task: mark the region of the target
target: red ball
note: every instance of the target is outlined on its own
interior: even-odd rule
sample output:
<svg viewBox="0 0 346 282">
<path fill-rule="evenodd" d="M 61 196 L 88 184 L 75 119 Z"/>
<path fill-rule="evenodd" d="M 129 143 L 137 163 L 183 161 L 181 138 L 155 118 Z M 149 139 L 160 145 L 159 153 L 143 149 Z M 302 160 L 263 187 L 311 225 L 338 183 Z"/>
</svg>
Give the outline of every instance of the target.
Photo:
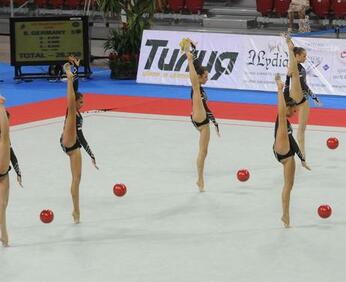
<svg viewBox="0 0 346 282">
<path fill-rule="evenodd" d="M 332 210 L 330 206 L 328 205 L 320 205 L 318 209 L 318 213 L 321 218 L 327 218 L 331 216 L 332 212 Z"/>
<path fill-rule="evenodd" d="M 116 196 L 121 197 L 125 195 L 127 191 L 127 189 L 125 185 L 120 183 L 121 184 L 115 184 L 113 188 L 113 192 Z"/>
<path fill-rule="evenodd" d="M 327 139 L 327 145 L 329 149 L 335 149 L 337 148 L 339 144 L 339 140 L 335 137 L 331 137 Z"/>
<path fill-rule="evenodd" d="M 244 182 L 248 180 L 250 176 L 249 171 L 246 169 L 242 169 L 237 172 L 237 177 L 239 181 Z"/>
<path fill-rule="evenodd" d="M 42 210 L 40 214 L 40 218 L 42 222 L 47 224 L 48 223 L 52 222 L 54 218 L 54 214 L 53 211 L 52 211 L 48 209 L 44 209 L 46 210 Z"/>
</svg>

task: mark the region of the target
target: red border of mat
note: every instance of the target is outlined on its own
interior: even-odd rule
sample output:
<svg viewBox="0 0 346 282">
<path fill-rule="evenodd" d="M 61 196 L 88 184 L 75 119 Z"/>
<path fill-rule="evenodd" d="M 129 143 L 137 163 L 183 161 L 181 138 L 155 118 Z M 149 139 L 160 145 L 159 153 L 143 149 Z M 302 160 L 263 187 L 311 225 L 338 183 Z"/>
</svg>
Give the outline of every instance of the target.
<svg viewBox="0 0 346 282">
<path fill-rule="evenodd" d="M 189 100 L 179 99 L 157 98 L 95 94 L 85 94 L 85 104 L 82 110 L 86 111 L 102 109 L 112 109 L 112 111 L 121 112 L 184 116 L 189 116 L 191 111 L 191 103 Z M 276 119 L 277 107 L 270 105 L 248 104 L 221 102 L 209 102 L 209 105 L 217 118 L 227 119 L 272 122 Z M 21 124 L 62 116 L 66 113 L 66 98 L 59 98 L 41 102 L 12 107 L 8 109 L 11 114 L 11 125 Z M 346 127 L 346 110 L 312 108 L 310 112 L 309 124 L 314 125 Z M 292 122 L 296 123 L 297 119 L 293 117 Z"/>
</svg>

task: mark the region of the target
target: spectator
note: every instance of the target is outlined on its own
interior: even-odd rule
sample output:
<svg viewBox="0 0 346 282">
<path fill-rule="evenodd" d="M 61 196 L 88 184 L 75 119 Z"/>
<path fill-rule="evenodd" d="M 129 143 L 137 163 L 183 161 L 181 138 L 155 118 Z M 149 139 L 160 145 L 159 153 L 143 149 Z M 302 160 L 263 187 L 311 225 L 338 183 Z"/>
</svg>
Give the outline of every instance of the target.
<svg viewBox="0 0 346 282">
<path fill-rule="evenodd" d="M 49 81 L 56 82 L 61 80 L 62 72 L 63 69 L 61 64 L 58 64 L 54 65 L 49 65 L 48 71 L 49 77 Z"/>
<path fill-rule="evenodd" d="M 156 0 L 155 2 L 156 12 L 164 12 L 166 10 L 167 4 L 167 0 Z"/>
<path fill-rule="evenodd" d="M 299 17 L 299 27 L 298 31 L 301 32 L 309 32 L 311 31 L 309 21 L 309 16 L 306 15 L 306 10 L 310 9 L 310 5 L 309 0 L 292 0 L 289 7 L 288 14 L 288 32 L 292 32 L 293 30 L 293 25 L 295 14 L 297 13 Z"/>
</svg>

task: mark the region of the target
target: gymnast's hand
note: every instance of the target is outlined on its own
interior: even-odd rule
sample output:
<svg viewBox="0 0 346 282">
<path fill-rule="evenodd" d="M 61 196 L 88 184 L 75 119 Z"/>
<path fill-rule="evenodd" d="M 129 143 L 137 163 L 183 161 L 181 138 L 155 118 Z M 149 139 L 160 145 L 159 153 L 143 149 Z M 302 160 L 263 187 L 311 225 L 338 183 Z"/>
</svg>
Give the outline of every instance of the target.
<svg viewBox="0 0 346 282">
<path fill-rule="evenodd" d="M 310 171 L 311 171 L 311 168 L 307 165 L 306 161 L 303 161 L 301 162 L 302 166 L 303 167 Z"/>
<path fill-rule="evenodd" d="M 313 99 L 315 106 L 319 107 L 323 107 L 323 103 L 321 103 L 321 101 L 317 99 L 315 99 L 317 100 Z"/>
<path fill-rule="evenodd" d="M 193 56 L 190 51 L 185 51 L 185 53 L 187 57 L 187 59 L 190 60 L 188 61 L 193 60 Z"/>
<path fill-rule="evenodd" d="M 92 159 L 92 163 L 97 170 L 99 170 L 99 168 L 96 163 L 96 160 L 94 159 Z"/>
<path fill-rule="evenodd" d="M 215 129 L 218 137 L 221 137 L 218 124 L 215 126 Z"/>
<path fill-rule="evenodd" d="M 23 178 L 19 175 L 17 175 L 17 181 L 22 188 L 23 188 L 22 179 Z"/>
<path fill-rule="evenodd" d="M 186 38 L 186 39 L 190 44 L 191 47 L 196 48 L 197 42 L 193 42 L 190 38 Z"/>
</svg>

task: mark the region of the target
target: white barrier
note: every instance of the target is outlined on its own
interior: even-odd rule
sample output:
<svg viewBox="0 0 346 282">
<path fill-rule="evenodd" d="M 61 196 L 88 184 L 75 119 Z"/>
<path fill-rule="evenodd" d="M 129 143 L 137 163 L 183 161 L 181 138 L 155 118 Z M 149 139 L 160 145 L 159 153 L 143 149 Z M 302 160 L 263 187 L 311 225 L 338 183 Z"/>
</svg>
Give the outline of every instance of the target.
<svg viewBox="0 0 346 282">
<path fill-rule="evenodd" d="M 209 75 L 208 87 L 252 90 L 275 91 L 274 75 L 278 72 L 285 78 L 288 61 L 287 46 L 283 38 L 278 36 L 239 35 L 229 34 L 165 31 L 145 30 L 143 36 L 137 78 L 137 82 L 158 84 L 189 85 L 186 56 L 179 51 L 179 43 L 182 38 L 189 37 L 192 41 L 197 42 L 197 47 L 202 65 L 207 67 Z M 296 46 L 303 47 L 307 50 L 308 58 L 304 65 L 307 71 L 307 78 L 308 84 L 315 94 L 346 95 L 346 51 L 345 40 L 339 39 L 299 38 L 292 38 Z"/>
</svg>

